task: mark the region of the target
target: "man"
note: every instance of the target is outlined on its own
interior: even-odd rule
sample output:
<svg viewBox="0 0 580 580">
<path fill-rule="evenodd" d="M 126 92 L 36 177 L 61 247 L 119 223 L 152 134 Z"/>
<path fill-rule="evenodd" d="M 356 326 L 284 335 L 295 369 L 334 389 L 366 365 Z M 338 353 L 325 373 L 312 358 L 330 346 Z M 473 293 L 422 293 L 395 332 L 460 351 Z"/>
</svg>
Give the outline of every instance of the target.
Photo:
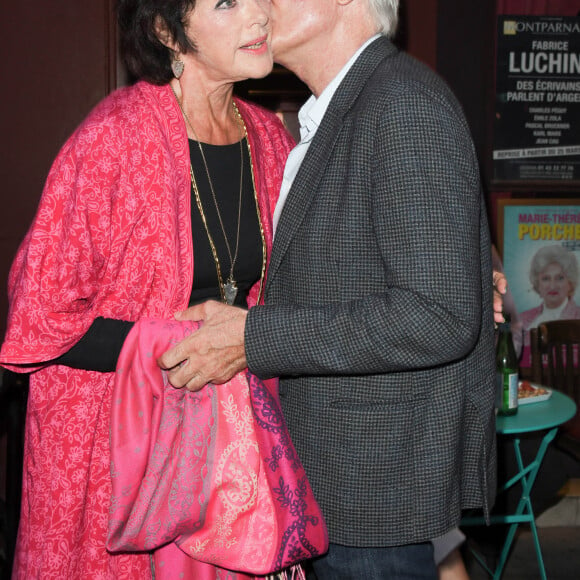
<svg viewBox="0 0 580 580">
<path fill-rule="evenodd" d="M 275 216 L 278 222 L 263 305 L 246 311 L 213 302 L 192 308 L 180 316 L 206 320 L 203 328 L 160 358 L 174 385 L 196 390 L 208 382 L 222 383 L 246 366 L 260 377 L 280 376 L 280 396 L 290 432 L 327 521 L 331 544 L 328 554 L 313 562 L 318 579 L 436 578 L 430 540 L 458 525 L 461 508 L 490 508 L 495 488 L 493 323 L 490 245 L 476 157 L 461 109 L 447 87 L 430 70 L 398 51 L 387 38 L 395 29 L 398 0 L 271 0 L 275 59 L 296 73 L 314 93 L 301 111 L 302 141 L 288 160 L 285 186 Z"/>
</svg>

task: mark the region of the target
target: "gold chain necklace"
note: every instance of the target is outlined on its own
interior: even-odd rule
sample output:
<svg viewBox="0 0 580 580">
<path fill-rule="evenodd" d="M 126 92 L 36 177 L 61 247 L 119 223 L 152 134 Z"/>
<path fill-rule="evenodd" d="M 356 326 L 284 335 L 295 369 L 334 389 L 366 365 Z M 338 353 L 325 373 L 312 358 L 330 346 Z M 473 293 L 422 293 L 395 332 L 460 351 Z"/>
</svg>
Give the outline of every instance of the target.
<svg viewBox="0 0 580 580">
<path fill-rule="evenodd" d="M 220 214 L 201 143 L 172 86 L 169 85 L 185 120 L 195 136 L 198 143 L 207 174 L 208 180 L 228 250 L 231 265 L 230 276 L 224 285 L 221 269 L 216 248 L 209 230 L 192 166 L 190 165 L 190 173 L 192 186 L 197 204 L 209 241 L 216 268 L 220 293 L 223 302 L 232 305 L 235 300 L 238 290 L 233 275 L 233 266 L 237 257 L 239 240 L 241 213 L 241 202 L 243 178 L 243 158 L 242 145 L 243 137 L 247 135 L 247 129 L 236 104 L 232 101 L 233 108 L 239 123 L 243 130 L 240 142 L 241 156 L 240 197 L 239 203 L 238 226 L 235 256 L 232 261 L 231 253 Z M 251 173 L 253 193 L 262 243 L 262 264 L 257 304 L 261 298 L 267 262 L 266 242 L 257 196 L 250 144 L 247 141 L 247 147 Z"/>
<path fill-rule="evenodd" d="M 234 275 L 234 267 L 238 256 L 240 232 L 242 199 L 244 161 L 243 160 L 243 139 L 245 135 L 245 126 L 238 110 L 234 102 L 232 104 L 239 126 L 244 128 L 240 135 L 240 175 L 237 229 L 235 251 L 233 257 L 217 201 L 207 162 L 201 142 L 196 132 L 175 92 L 171 87 L 184 118 L 191 130 L 197 142 L 206 173 L 208 182 L 230 261 L 230 272 L 225 284 L 222 276 L 221 267 L 215 244 L 211 235 L 203 207 L 192 165 L 190 163 L 190 173 L 197 205 L 201 215 L 214 259 L 222 301 L 230 305 L 234 303 L 238 290 Z"/>
</svg>

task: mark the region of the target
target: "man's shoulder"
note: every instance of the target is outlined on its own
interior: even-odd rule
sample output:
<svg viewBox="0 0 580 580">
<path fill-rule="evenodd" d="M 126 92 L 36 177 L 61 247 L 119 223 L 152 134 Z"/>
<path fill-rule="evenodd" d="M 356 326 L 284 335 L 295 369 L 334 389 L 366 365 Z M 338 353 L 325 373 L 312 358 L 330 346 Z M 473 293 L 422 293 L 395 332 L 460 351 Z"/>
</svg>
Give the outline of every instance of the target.
<svg viewBox="0 0 580 580">
<path fill-rule="evenodd" d="M 375 55 L 362 54 L 363 59 L 375 58 L 375 62 L 371 64 L 367 59 L 367 77 L 351 78 L 350 82 L 354 91 L 358 91 L 356 110 L 359 115 L 365 113 L 378 117 L 406 115 L 409 111 L 422 109 L 431 111 L 433 115 L 446 117 L 463 118 L 463 110 L 453 92 L 441 76 L 425 64 L 401 50 L 388 50 L 385 46 L 382 50 L 384 56 L 377 61 Z M 375 49 L 383 47 L 379 44 Z M 355 88 L 358 81 L 359 89 Z"/>
<path fill-rule="evenodd" d="M 386 92 L 394 92 L 401 93 L 422 91 L 449 96 L 453 95 L 447 84 L 439 74 L 424 63 L 403 51 L 398 51 L 397 53 L 384 58 L 369 79 L 369 85 L 382 86 Z"/>
</svg>

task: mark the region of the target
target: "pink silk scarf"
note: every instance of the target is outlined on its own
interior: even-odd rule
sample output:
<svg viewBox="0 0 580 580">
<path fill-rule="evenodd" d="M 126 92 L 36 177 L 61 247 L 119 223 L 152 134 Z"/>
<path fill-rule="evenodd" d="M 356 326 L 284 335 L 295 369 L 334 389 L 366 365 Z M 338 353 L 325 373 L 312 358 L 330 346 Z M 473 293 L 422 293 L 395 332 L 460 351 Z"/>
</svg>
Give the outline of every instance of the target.
<svg viewBox="0 0 580 580">
<path fill-rule="evenodd" d="M 166 546 L 157 553 L 155 578 L 206 578 L 207 564 L 254 575 L 270 574 L 326 552 L 328 544 L 326 527 L 303 468 L 290 439 L 280 408 L 276 380 L 261 381 L 246 369 L 224 385 L 208 385 L 196 393 L 173 388 L 157 365 L 157 357 L 197 328 L 199 323 L 143 319 L 135 325 L 125 342 L 119 359 L 113 395 L 111 430 L 112 503 L 110 512 L 107 548 L 112 551 L 147 551 Z M 163 557 L 173 541 L 173 557 Z M 179 557 L 175 545 L 189 558 Z"/>
</svg>

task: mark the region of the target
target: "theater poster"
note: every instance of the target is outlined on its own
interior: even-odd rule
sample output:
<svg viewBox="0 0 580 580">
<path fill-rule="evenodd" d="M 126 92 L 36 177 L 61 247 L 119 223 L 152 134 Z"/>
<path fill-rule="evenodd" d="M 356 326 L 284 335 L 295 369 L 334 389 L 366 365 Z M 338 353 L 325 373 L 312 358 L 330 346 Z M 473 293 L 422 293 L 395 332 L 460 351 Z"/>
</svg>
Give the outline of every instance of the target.
<svg viewBox="0 0 580 580">
<path fill-rule="evenodd" d="M 542 303 L 542 297 L 533 286 L 530 275 L 533 260 L 538 258 L 540 249 L 559 247 L 555 254 L 567 256 L 570 252 L 576 258 L 576 262 L 580 265 L 580 199 L 500 199 L 498 202 L 499 248 L 503 258 L 504 271 L 512 293 L 517 311 L 521 313 L 538 306 Z M 576 291 L 573 298 L 580 305 L 580 287 L 576 287 Z"/>
<path fill-rule="evenodd" d="M 493 177 L 495 182 L 541 182 L 554 185 L 575 186 L 580 180 L 580 17 L 499 15 L 498 19 L 497 36 L 495 115 L 493 126 Z"/>
</svg>

